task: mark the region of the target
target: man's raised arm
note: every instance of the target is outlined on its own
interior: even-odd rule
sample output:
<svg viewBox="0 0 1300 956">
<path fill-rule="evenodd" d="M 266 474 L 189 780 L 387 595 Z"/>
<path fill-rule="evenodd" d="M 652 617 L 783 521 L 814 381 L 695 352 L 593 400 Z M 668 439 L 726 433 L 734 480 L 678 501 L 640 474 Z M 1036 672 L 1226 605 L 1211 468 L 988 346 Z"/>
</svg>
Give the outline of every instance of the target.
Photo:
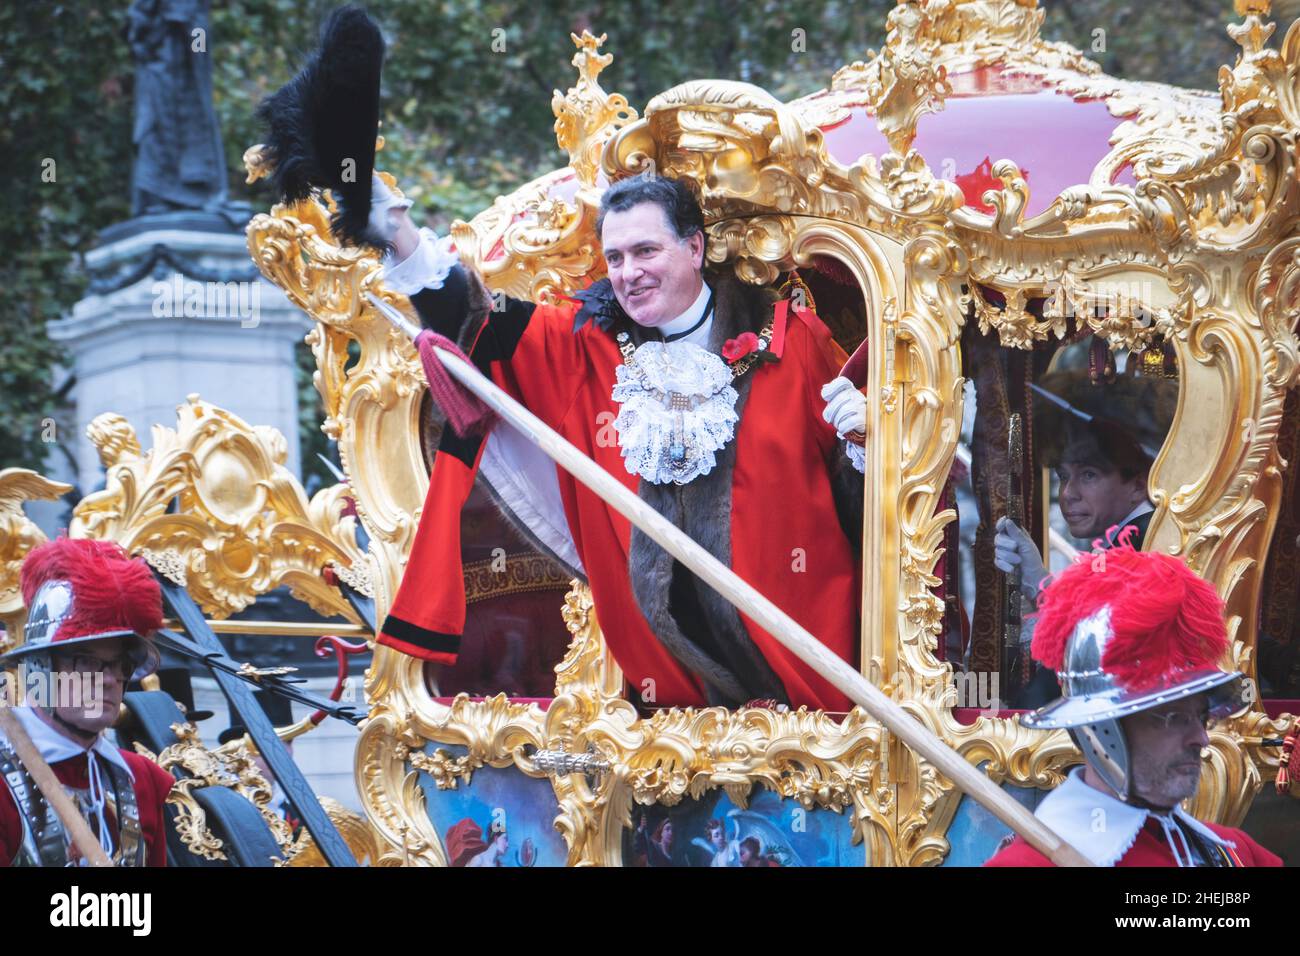
<svg viewBox="0 0 1300 956">
<path fill-rule="evenodd" d="M 463 265 L 453 249 L 450 236 L 440 238 L 432 229 L 416 227 L 408 212 L 409 201 L 396 199 L 376 176 L 371 222 L 393 250 L 384 257 L 384 282 L 393 291 L 409 296 L 419 315 L 422 326 L 452 340 L 468 351 L 486 318 L 488 339 L 494 345 L 488 358 L 509 358 L 536 308 L 533 303 L 490 293 L 479 278 Z"/>
</svg>

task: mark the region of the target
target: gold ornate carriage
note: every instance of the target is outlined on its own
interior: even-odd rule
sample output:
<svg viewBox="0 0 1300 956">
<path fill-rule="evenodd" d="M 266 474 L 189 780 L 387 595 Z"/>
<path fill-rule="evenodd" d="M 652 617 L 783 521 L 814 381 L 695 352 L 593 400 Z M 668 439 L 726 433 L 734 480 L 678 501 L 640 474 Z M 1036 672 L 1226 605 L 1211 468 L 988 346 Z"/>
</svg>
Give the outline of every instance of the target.
<svg viewBox="0 0 1300 956">
<path fill-rule="evenodd" d="M 1084 335 L 1136 360 L 1155 349 L 1177 369 L 1178 403 L 1150 477 L 1153 514 L 1145 546 L 1178 555 L 1216 585 L 1227 604 L 1235 667 L 1256 676 L 1262 620 L 1281 619 L 1300 587 L 1281 559 L 1297 546 L 1276 538 L 1295 492 L 1291 456 L 1300 413 L 1287 396 L 1299 377 L 1300 207 L 1296 144 L 1300 128 L 1300 24 L 1273 50 L 1267 0 L 1237 0 L 1239 61 L 1221 72 L 1218 96 L 1108 77 L 1074 48 L 1041 40 L 1037 0 L 898 0 L 880 53 L 840 69 L 827 90 L 788 104 L 742 82 L 690 81 L 652 98 L 641 115 L 599 85 L 602 37 L 575 36 L 577 84 L 552 100 L 557 138 L 571 161 L 451 229 L 459 250 L 495 290 L 540 301 L 582 287 L 604 268 L 593 226 L 602 188 L 609 180 L 649 168 L 694 184 L 708 219 L 708 260 L 760 285 L 828 264 L 859 300 L 824 316 L 844 346 L 871 342 L 861 658 L 864 675 L 992 778 L 1030 803 L 1079 759 L 1066 735 L 1025 731 L 1009 714 L 962 712 L 963 667 L 941 649 L 955 604 L 936 567 L 959 544 L 951 495 L 954 461 L 970 430 L 966 382 L 973 335 L 994 351 L 1044 355 Z M 645 806 L 672 807 L 722 793 L 738 818 L 759 793 L 791 814 L 835 814 L 847 829 L 838 858 L 875 866 L 978 862 L 953 850 L 980 827 L 959 790 L 868 716 L 710 708 L 639 715 L 605 646 L 589 592 L 576 581 L 559 608 L 572 639 L 547 702 L 483 695 L 438 699 L 420 662 L 379 647 L 365 683 L 370 715 L 355 755 L 355 773 L 383 864 L 457 864 L 433 805 L 493 772 L 528 780 L 528 798 L 546 803 L 567 864 L 628 864 Z M 321 612 L 363 623 L 319 573 L 327 565 L 374 598 L 380 620 L 400 580 L 427 482 L 423 380 L 414 351 L 363 298 L 370 290 L 388 298 L 375 257 L 333 243 L 325 206 L 313 200 L 255 217 L 247 231 L 253 261 L 318 323 L 310 333 L 328 437 L 337 440 L 348 481 L 308 499 L 284 467 L 279 439 L 195 398 L 181 409 L 177 430 L 157 428 L 148 454 L 118 420 L 99 419 L 90 431 L 108 470 L 108 487 L 78 506 L 72 534 L 113 537 L 178 575 L 209 614 L 221 618 L 283 583 Z M 1261 694 L 1245 713 L 1214 728 L 1195 814 L 1239 826 L 1278 765 L 1268 742 L 1292 725 L 1294 708 Z M 9 588 L 34 532 L 11 510 L 4 565 Z M 352 497 L 370 544 L 361 552 L 342 506 Z M 23 612 L 11 589 L 2 610 L 15 625 Z M 1040 516 L 1049 507 L 1049 479 L 1034 492 Z M 26 477 L 15 499 L 50 490 Z M 266 171 L 256 148 L 246 157 L 252 177 Z M 537 584 L 526 574 L 507 588 Z"/>
</svg>

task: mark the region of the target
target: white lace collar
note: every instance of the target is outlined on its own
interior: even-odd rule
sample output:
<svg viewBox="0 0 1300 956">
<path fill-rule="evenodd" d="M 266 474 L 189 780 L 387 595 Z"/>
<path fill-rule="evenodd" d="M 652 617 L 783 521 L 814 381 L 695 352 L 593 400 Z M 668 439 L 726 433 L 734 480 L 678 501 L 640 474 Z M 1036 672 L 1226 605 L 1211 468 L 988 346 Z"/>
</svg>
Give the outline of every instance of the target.
<svg viewBox="0 0 1300 956">
<path fill-rule="evenodd" d="M 655 484 L 683 484 L 709 473 L 716 464 L 716 454 L 732 439 L 739 416 L 735 409 L 739 393 L 732 387 L 733 371 L 719 356 L 687 340 L 672 342 L 645 342 L 617 370 L 612 397 L 621 407 L 614 424 L 627 471 Z"/>
<path fill-rule="evenodd" d="M 1127 804 L 1084 782 L 1082 766 L 1073 770 L 1064 782 L 1044 798 L 1034 815 L 1097 866 L 1114 866 L 1132 847 L 1149 816 L 1154 816 L 1161 824 L 1178 866 L 1193 866 L 1189 849 L 1169 817 L 1177 817 L 1179 822 L 1213 844 L 1228 847 L 1235 846 L 1178 807 L 1169 814 L 1157 814 L 1145 809 Z"/>
</svg>

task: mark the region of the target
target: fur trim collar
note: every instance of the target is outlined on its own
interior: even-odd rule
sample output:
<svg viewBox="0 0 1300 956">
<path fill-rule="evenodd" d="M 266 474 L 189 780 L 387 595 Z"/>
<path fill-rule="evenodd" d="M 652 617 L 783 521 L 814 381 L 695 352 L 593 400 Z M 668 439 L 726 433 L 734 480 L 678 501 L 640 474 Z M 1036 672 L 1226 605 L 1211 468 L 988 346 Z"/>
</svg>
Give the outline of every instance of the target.
<svg viewBox="0 0 1300 956">
<path fill-rule="evenodd" d="M 704 683 L 708 702 L 735 707 L 755 698 L 770 698 L 789 703 L 783 684 L 754 643 L 736 609 L 690 573 L 648 537 L 634 527 L 629 551 L 629 571 L 634 595 L 650 627 L 668 650 Z M 731 517 L 736 444 L 733 440 L 717 453 L 715 468 L 686 485 L 657 485 L 642 480 L 638 495 L 727 566 L 732 566 Z M 723 343 L 745 331 L 760 330 L 771 315 L 774 300 L 765 290 L 742 285 L 737 279 L 720 277 L 709 280 L 715 292 L 715 314 L 709 342 L 709 351 L 720 352 Z M 747 374 L 736 381 L 736 412 L 742 417 L 753 376 Z"/>
</svg>

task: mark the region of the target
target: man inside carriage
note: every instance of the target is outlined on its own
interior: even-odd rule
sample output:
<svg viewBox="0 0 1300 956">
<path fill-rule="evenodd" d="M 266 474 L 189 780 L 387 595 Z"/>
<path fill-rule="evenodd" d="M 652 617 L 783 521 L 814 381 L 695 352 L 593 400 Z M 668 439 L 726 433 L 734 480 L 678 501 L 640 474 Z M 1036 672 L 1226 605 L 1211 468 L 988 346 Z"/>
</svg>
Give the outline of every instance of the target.
<svg viewBox="0 0 1300 956">
<path fill-rule="evenodd" d="M 1140 550 L 1154 509 L 1148 497 L 1147 482 L 1152 460 L 1126 429 L 1112 422 L 1096 420 L 1070 427 L 1059 451 L 1049 451 L 1048 465 L 1056 470 L 1059 481 L 1059 507 L 1072 536 L 1094 541 L 1103 551 L 1122 542 Z M 1043 558 L 1029 534 L 1005 516 L 998 521 L 995 542 L 995 566 L 1006 573 L 1020 567 L 1023 596 L 1030 606 L 1036 606 L 1038 595 L 1049 574 Z M 1059 689 L 1055 677 L 1049 668 L 1035 666 L 1029 679 L 1011 701 L 1016 708 L 1038 707 L 1055 697 Z M 1034 634 L 1033 620 L 1021 632 L 1026 649 Z"/>
<path fill-rule="evenodd" d="M 687 185 L 651 174 L 615 183 L 603 194 L 597 228 L 608 276 L 555 306 L 493 296 L 444 240 L 414 226 L 402 199 L 372 172 L 383 42 L 373 22 L 356 8 L 342 8 L 326 24 L 318 57 L 263 106 L 279 191 L 293 201 L 327 185 L 340 205 L 333 232 L 345 242 L 384 250 L 386 288 L 410 297 L 424 328 L 463 348 L 482 372 L 852 664 L 860 632 L 860 570 L 866 399 L 840 372 L 846 357 L 816 315 L 724 271 L 704 271 L 705 217 Z M 531 541 L 589 582 L 606 642 L 640 702 L 663 706 L 764 702 L 845 712 L 850 701 L 590 491 L 506 427 L 459 431 L 449 426 L 439 442 L 425 505 L 403 581 L 381 631 L 380 643 L 433 662 L 454 662 L 466 619 L 458 515 L 479 473 L 505 512 Z M 348 158 L 356 160 L 355 183 L 339 178 Z"/>
<path fill-rule="evenodd" d="M 1062 368 L 1047 374 L 1034 386 L 1034 442 L 1040 463 L 1054 472 L 1058 482 L 1056 498 L 1062 520 L 1070 535 L 1105 551 L 1122 543 L 1140 551 L 1154 512 L 1148 484 L 1152 464 L 1172 422 L 1177 399 L 1177 382 L 1162 378 L 1129 374 L 1096 380 L 1083 368 Z M 1037 607 L 1038 596 L 1050 573 L 1046 559 L 1028 531 L 1005 515 L 997 520 L 994 542 L 994 566 L 1005 574 L 1019 570 L 1022 596 L 1028 609 Z M 1056 697 L 1059 688 L 1049 668 L 1034 665 L 1027 680 L 1011 698 L 1014 708 L 1036 708 Z M 1029 659 L 1028 646 L 1035 630 L 1032 617 L 1021 631 L 1024 658 Z"/>
</svg>

